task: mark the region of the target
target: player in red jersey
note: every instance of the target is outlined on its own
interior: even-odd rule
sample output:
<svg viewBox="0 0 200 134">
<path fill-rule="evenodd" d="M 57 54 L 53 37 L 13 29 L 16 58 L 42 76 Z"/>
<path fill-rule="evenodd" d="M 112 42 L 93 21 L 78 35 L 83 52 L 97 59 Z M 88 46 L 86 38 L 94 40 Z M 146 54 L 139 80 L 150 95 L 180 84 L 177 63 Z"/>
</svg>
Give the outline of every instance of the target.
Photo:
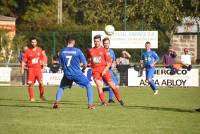
<svg viewBox="0 0 200 134">
<path fill-rule="evenodd" d="M 22 61 L 21 68 L 22 76 L 24 73 L 24 68 L 27 63 L 28 71 L 28 80 L 27 85 L 28 83 L 28 89 L 29 97 L 30 101 L 35 101 L 34 97 L 33 86 L 36 80 L 37 80 L 39 84 L 40 96 L 41 100 L 45 100 L 44 95 L 44 86 L 42 82 L 42 75 L 43 57 L 42 50 L 41 48 L 37 46 L 37 39 L 34 37 L 32 37 L 28 40 L 30 41 L 30 45 L 28 49 L 26 50 Z"/>
<path fill-rule="evenodd" d="M 94 35 L 94 45 L 96 46 L 88 50 L 87 58 L 88 62 L 92 69 L 92 74 L 95 82 L 97 86 L 99 97 L 103 105 L 107 106 L 108 104 L 105 99 L 105 96 L 102 89 L 103 87 L 102 79 L 111 87 L 117 99 L 122 106 L 124 105 L 124 104 L 120 95 L 118 87 L 116 87 L 109 72 L 109 69 L 111 65 L 111 58 L 108 54 L 106 49 L 101 46 L 101 37 L 100 35 L 96 35 L 95 37 Z"/>
</svg>

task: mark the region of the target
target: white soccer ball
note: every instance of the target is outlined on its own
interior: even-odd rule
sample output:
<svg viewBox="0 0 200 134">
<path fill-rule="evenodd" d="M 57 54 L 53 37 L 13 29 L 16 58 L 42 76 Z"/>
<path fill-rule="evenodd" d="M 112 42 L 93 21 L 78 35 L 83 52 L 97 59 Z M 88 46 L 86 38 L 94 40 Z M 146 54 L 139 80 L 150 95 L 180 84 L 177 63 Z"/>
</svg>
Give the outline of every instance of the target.
<svg viewBox="0 0 200 134">
<path fill-rule="evenodd" d="M 113 25 L 106 25 L 104 30 L 107 35 L 109 35 L 109 36 L 114 34 L 115 29 Z"/>
</svg>

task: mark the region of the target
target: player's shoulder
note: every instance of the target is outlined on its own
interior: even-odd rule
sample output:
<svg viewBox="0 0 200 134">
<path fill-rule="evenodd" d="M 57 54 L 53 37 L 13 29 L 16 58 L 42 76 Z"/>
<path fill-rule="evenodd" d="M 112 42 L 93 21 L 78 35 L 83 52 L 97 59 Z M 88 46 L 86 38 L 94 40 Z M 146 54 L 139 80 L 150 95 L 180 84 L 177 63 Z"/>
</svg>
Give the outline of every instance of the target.
<svg viewBox="0 0 200 134">
<path fill-rule="evenodd" d="M 109 48 L 109 51 L 113 53 L 114 53 L 114 50 L 111 48 Z"/>
<path fill-rule="evenodd" d="M 81 51 L 81 49 L 76 47 L 74 47 L 74 50 L 79 51 Z"/>
<path fill-rule="evenodd" d="M 151 54 L 152 53 L 157 55 L 157 52 L 153 50 L 151 50 Z"/>
<path fill-rule="evenodd" d="M 97 49 L 99 50 L 97 51 L 103 51 L 107 53 L 107 49 L 103 47 L 101 47 Z"/>
<path fill-rule="evenodd" d="M 95 51 L 95 48 L 89 48 L 88 51 L 90 53 Z"/>
<path fill-rule="evenodd" d="M 25 54 L 27 54 L 31 53 L 32 49 L 31 48 L 27 48 L 25 52 Z"/>
<path fill-rule="evenodd" d="M 42 51 L 42 48 L 38 47 L 36 47 L 37 51 Z"/>
</svg>

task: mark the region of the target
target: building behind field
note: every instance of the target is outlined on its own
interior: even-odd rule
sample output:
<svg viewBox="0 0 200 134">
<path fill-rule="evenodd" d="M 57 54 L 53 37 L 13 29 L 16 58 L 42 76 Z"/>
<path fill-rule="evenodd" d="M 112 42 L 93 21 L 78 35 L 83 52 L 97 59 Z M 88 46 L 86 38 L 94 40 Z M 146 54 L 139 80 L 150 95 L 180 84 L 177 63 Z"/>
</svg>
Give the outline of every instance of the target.
<svg viewBox="0 0 200 134">
<path fill-rule="evenodd" d="M 180 57 L 184 52 L 184 48 L 189 48 L 190 51 L 192 56 L 192 62 L 195 63 L 197 59 L 198 61 L 200 58 L 200 18 L 195 18 L 187 17 L 183 19 L 183 24 L 181 26 L 177 27 L 177 33 L 173 35 L 172 39 L 170 40 L 172 41 L 171 44 L 174 50 L 176 51 L 177 55 L 177 62 L 180 62 Z"/>
</svg>

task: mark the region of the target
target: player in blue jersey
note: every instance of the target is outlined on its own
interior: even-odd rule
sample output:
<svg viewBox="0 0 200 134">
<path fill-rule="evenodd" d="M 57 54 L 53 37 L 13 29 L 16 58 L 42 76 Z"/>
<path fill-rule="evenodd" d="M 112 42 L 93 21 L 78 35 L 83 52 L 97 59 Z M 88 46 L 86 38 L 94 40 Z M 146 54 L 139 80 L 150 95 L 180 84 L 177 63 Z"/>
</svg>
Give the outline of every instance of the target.
<svg viewBox="0 0 200 134">
<path fill-rule="evenodd" d="M 154 95 L 158 94 L 158 88 L 155 84 L 153 79 L 152 78 L 154 77 L 155 69 L 155 65 L 159 60 L 159 58 L 156 52 L 151 50 L 151 43 L 147 41 L 145 44 L 146 52 L 145 51 L 142 55 L 142 61 L 144 65 L 144 66 L 146 69 L 146 81 L 147 79 L 149 83 L 151 88 L 153 89 L 154 93 Z"/>
<path fill-rule="evenodd" d="M 119 81 L 112 69 L 112 67 L 116 66 L 116 62 L 115 64 L 116 59 L 115 54 L 113 50 L 114 49 L 109 48 L 110 46 L 110 39 L 107 37 L 106 36 L 103 40 L 103 44 L 104 48 L 106 48 L 108 52 L 108 53 L 112 60 L 112 64 L 109 70 L 111 76 L 113 81 L 118 88 L 119 88 Z M 114 103 L 113 96 L 114 98 L 114 94 L 111 88 L 106 84 L 106 86 L 102 89 L 105 91 L 109 91 L 109 101 L 107 102 L 111 103 Z"/>
<path fill-rule="evenodd" d="M 82 71 L 84 71 L 85 70 L 87 66 L 85 57 L 80 49 L 74 47 L 75 43 L 75 40 L 70 38 L 67 43 L 67 47 L 64 48 L 60 51 L 59 58 L 60 63 L 64 72 L 64 75 L 62 79 L 56 95 L 56 100 L 53 106 L 53 108 L 58 108 L 59 101 L 60 101 L 65 87 L 70 88 L 72 87 L 72 83 L 74 82 L 87 89 L 88 105 L 88 109 L 95 109 L 95 107 L 93 104 L 93 94 L 92 87 L 89 81 Z M 80 67 L 80 63 L 82 63 L 82 65 L 83 69 L 81 71 Z"/>
</svg>

